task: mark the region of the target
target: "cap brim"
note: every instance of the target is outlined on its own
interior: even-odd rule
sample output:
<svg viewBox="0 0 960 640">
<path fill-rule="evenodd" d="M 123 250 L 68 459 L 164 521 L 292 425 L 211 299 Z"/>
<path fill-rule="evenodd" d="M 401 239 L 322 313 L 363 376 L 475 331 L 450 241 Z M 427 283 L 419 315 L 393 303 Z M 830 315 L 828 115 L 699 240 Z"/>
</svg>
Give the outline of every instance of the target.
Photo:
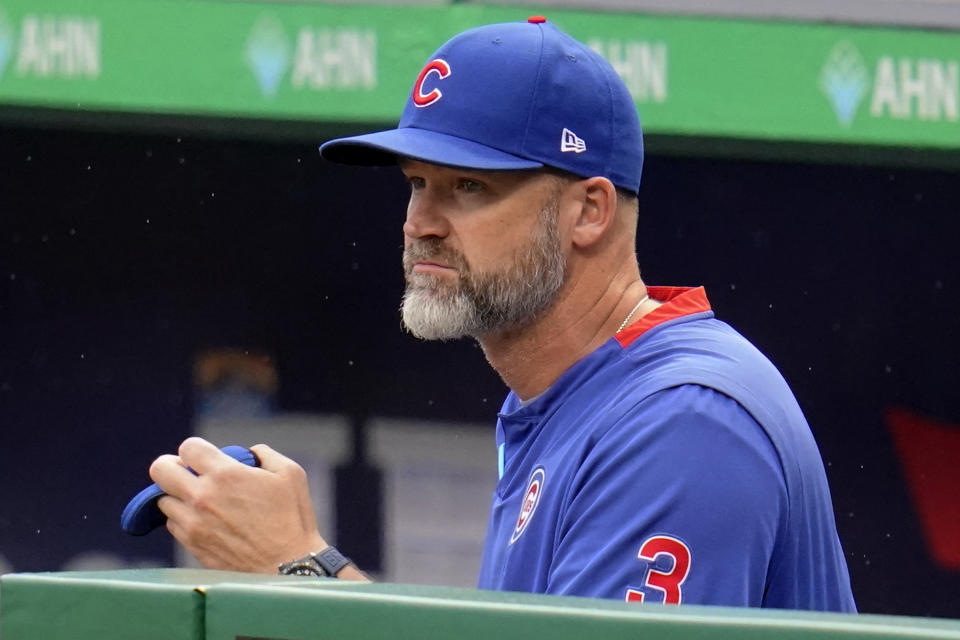
<svg viewBox="0 0 960 640">
<path fill-rule="evenodd" d="M 320 146 L 321 156 L 335 163 L 366 166 L 383 166 L 395 164 L 398 156 L 441 165 L 486 170 L 522 170 L 543 167 L 543 163 L 526 159 L 452 135 L 410 127 L 332 140 Z"/>
</svg>

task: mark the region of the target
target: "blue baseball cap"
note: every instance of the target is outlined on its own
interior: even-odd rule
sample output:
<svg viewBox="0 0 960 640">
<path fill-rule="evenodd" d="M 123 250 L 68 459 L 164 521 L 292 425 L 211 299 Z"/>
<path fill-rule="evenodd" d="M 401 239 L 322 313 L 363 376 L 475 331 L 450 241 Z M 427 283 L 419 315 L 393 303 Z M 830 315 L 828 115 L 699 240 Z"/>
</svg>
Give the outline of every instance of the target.
<svg viewBox="0 0 960 640">
<path fill-rule="evenodd" d="M 524 22 L 487 25 L 465 31 L 442 45 L 430 58 L 417 77 L 396 129 L 332 140 L 320 146 L 321 156 L 336 163 L 372 166 L 394 164 L 398 155 L 434 164 L 485 170 L 522 170 L 550 166 L 584 177 L 602 176 L 634 194 L 639 188 L 643 159 L 642 133 L 636 107 L 623 81 L 606 60 L 538 15 Z"/>
</svg>

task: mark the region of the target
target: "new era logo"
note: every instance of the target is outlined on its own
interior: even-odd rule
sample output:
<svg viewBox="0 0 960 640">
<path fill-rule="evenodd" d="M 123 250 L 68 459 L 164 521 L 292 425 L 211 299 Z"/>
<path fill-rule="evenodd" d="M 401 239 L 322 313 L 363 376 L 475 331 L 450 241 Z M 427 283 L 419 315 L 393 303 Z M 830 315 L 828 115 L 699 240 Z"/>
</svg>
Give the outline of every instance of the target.
<svg viewBox="0 0 960 640">
<path fill-rule="evenodd" d="M 570 152 L 581 153 L 586 151 L 586 145 L 584 140 L 579 137 L 573 132 L 566 128 L 564 128 L 562 132 L 561 145 L 561 152 Z"/>
</svg>

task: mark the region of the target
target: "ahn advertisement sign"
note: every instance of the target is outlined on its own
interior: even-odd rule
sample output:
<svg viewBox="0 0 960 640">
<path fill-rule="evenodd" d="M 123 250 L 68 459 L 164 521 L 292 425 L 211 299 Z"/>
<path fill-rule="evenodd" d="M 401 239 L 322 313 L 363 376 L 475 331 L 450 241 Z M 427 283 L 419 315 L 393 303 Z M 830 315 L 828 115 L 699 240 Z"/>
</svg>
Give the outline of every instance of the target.
<svg viewBox="0 0 960 640">
<path fill-rule="evenodd" d="M 96 79 L 101 75 L 102 63 L 101 24 L 98 18 L 92 16 L 44 14 L 26 14 L 16 23 L 0 4 L 0 82 L 6 77 L 60 78 L 65 79 Z"/>
<path fill-rule="evenodd" d="M 437 46 L 456 33 L 478 25 L 524 19 L 513 7 L 474 4 L 380 6 L 347 4 L 154 0 L 85 0 L 81 12 L 62 0 L 63 11 L 37 11 L 34 0 L 0 0 L 0 105 L 33 106 L 93 114 L 118 111 L 163 116 L 259 119 L 275 123 L 395 123 L 418 71 Z M 646 134 L 680 137 L 960 150 L 960 33 L 872 27 L 598 12 L 554 8 L 548 19 L 604 56 L 630 88 Z"/>
<path fill-rule="evenodd" d="M 840 124 L 846 127 L 852 127 L 858 117 L 906 121 L 949 122 L 960 122 L 960 64 L 957 59 L 880 55 L 868 63 L 854 44 L 846 39 L 837 43 L 830 52 L 820 74 L 820 86 L 830 103 Z"/>
</svg>

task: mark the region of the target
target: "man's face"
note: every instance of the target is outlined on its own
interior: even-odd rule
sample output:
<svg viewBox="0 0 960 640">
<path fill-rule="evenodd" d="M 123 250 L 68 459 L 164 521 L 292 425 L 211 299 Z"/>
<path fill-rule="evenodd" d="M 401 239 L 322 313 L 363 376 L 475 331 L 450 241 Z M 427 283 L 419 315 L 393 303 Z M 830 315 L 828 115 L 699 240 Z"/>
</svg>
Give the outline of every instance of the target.
<svg viewBox="0 0 960 640">
<path fill-rule="evenodd" d="M 564 282 L 565 262 L 557 221 L 559 180 L 542 172 L 534 173 L 465 171 L 408 161 L 401 164 L 412 189 L 405 230 L 404 270 L 407 283 L 402 309 L 404 324 L 411 333 L 425 339 L 451 339 L 466 336 L 480 336 L 524 327 L 550 306 Z"/>
</svg>

